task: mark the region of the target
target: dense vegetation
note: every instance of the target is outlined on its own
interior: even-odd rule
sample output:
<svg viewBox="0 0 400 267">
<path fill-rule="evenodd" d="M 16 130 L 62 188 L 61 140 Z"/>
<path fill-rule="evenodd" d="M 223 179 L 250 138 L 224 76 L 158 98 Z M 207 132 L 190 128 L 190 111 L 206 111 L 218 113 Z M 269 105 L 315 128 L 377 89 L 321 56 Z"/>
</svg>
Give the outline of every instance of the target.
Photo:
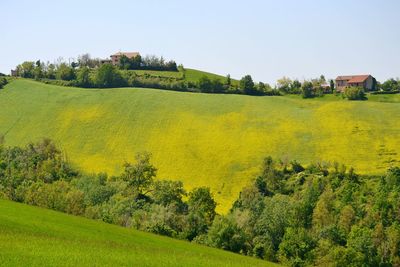
<svg viewBox="0 0 400 267">
<path fill-rule="evenodd" d="M 8 82 L 7 78 L 3 77 L 5 76 L 0 76 L 0 89 L 2 89 Z"/>
<path fill-rule="evenodd" d="M 122 55 L 119 61 L 118 67 L 121 69 L 130 70 L 145 70 L 168 71 L 178 71 L 177 65 L 175 61 L 171 60 L 172 61 L 165 61 L 163 57 L 147 56 L 143 58 L 139 55 L 129 59 L 126 55 Z M 84 64 L 80 64 L 81 67 Z"/>
<path fill-rule="evenodd" d="M 83 54 L 78 57 L 77 61 L 67 63 L 61 60 L 53 64 L 43 62 L 39 60 L 35 62 L 26 61 L 16 67 L 17 76 L 39 80 L 47 83 L 66 86 L 74 86 L 86 88 L 94 87 L 99 88 L 126 87 L 137 87 L 196 92 L 255 95 L 273 95 L 296 94 L 300 95 L 304 98 L 322 97 L 326 94 L 336 93 L 334 80 L 328 80 L 322 75 L 316 79 L 306 80 L 302 82 L 285 77 L 278 80 L 274 88 L 263 82 L 255 83 L 250 75 L 246 75 L 238 82 L 233 82 L 229 74 L 224 79 L 219 76 L 211 77 L 207 75 L 200 76 L 196 80 L 186 79 L 185 69 L 181 64 L 179 68 L 174 60 L 166 61 L 163 57 L 147 56 L 143 58 L 139 55 L 130 59 L 123 54 L 115 66 L 106 61 L 95 58 L 91 58 L 89 54 Z M 400 82 L 394 79 L 390 79 L 381 84 L 374 79 L 374 86 L 378 93 L 399 93 Z M 347 92 L 343 92 L 343 97 L 352 100 L 365 100 L 365 94 L 361 88 L 348 88 Z M 159 74 L 154 76 L 150 73 L 141 76 L 139 71 L 148 71 Z M 170 73 L 182 73 L 182 75 L 163 75 L 163 72 Z"/>
<path fill-rule="evenodd" d="M 196 267 L 241 267 L 246 266 L 251 267 L 262 266 L 266 267 L 279 266 L 272 263 L 204 246 L 193 244 L 183 241 L 147 233 L 66 214 L 5 200 L 0 200 L 0 266 L 7 266 L 132 266 L 163 267 L 167 266 Z"/>
<path fill-rule="evenodd" d="M 366 98 L 364 90 L 362 88 L 354 87 L 348 87 L 344 89 L 343 96 L 349 100 L 365 100 Z"/>
<path fill-rule="evenodd" d="M 77 63 L 73 62 L 69 64 L 62 61 L 56 64 L 44 63 L 39 60 L 35 62 L 24 62 L 16 67 L 16 71 L 17 75 L 24 78 L 32 78 L 47 83 L 66 86 L 74 86 L 86 88 L 138 87 L 197 92 L 210 93 L 223 93 L 257 95 L 280 95 L 280 92 L 271 88 L 268 84 L 261 83 L 255 84 L 250 75 L 246 75 L 239 83 L 231 79 L 230 74 L 222 78 L 216 75 L 209 75 L 205 73 L 201 76 L 194 80 L 186 78 L 186 70 L 181 66 L 177 67 L 174 61 L 165 62 L 163 58 L 158 58 L 154 56 L 148 56 L 143 59 L 139 56 L 130 59 L 126 56 L 122 56 L 117 66 L 107 63 L 102 64 L 100 60 L 91 58 L 87 54 L 79 57 Z M 171 72 L 182 73 L 181 75 L 169 75 Z M 141 75 L 140 71 L 149 71 Z M 168 75 L 163 75 L 164 71 Z M 157 73 L 159 75 L 151 75 Z"/>
<path fill-rule="evenodd" d="M 65 160 L 63 155 L 50 140 L 45 140 L 36 144 L 30 144 L 24 148 L 0 146 L 0 191 L 3 198 L 35 205 L 141 230 L 191 241 L 292 266 L 324 265 L 329 266 L 397 266 L 400 262 L 400 167 L 391 167 L 384 176 L 357 175 L 353 170 L 337 164 L 330 168 L 321 164 L 315 164 L 305 167 L 295 161 L 289 162 L 276 161 L 269 157 L 265 158 L 262 169 L 252 184 L 244 189 L 228 214 L 219 216 L 215 211 L 216 203 L 207 187 L 196 188 L 186 193 L 181 182 L 156 179 L 157 170 L 150 161 L 150 155 L 146 153 L 138 154 L 134 163 L 125 163 L 122 175 L 110 177 L 106 174 L 88 175 L 77 172 Z"/>
</svg>

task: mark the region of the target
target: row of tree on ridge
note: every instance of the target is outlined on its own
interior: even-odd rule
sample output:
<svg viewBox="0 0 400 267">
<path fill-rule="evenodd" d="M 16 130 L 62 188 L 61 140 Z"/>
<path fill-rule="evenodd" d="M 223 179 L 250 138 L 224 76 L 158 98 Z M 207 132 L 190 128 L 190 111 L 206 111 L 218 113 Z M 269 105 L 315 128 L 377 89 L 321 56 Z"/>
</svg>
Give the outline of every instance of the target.
<svg viewBox="0 0 400 267">
<path fill-rule="evenodd" d="M 17 66 L 15 74 L 20 77 L 31 78 L 53 84 L 69 86 L 106 88 L 115 87 L 142 87 L 172 90 L 211 93 L 228 93 L 252 95 L 273 95 L 296 94 L 300 95 L 304 98 L 320 97 L 326 94 L 338 93 L 335 89 L 335 84 L 333 80 L 328 80 L 322 75 L 318 78 L 304 81 L 292 80 L 286 77 L 279 79 L 274 87 L 266 83 L 261 82 L 255 83 L 250 75 L 244 76 L 239 82 L 233 81 L 229 75 L 224 78 L 210 78 L 205 75 L 196 82 L 190 82 L 185 79 L 185 70 L 182 65 L 177 66 L 175 61 L 165 61 L 162 57 L 150 56 L 143 57 L 137 56 L 131 59 L 125 56 L 121 57 L 117 66 L 108 63 L 102 64 L 101 60 L 92 58 L 87 54 L 83 54 L 69 64 L 61 59 L 56 63 L 45 63 L 39 60 L 35 62 L 27 61 Z M 135 72 L 129 70 L 148 70 L 178 71 L 183 74 L 178 77 L 139 75 Z M 378 89 L 383 92 L 394 93 L 400 91 L 400 81 L 396 79 L 390 79 L 381 84 L 377 83 Z M 346 88 L 342 95 L 350 100 L 365 99 L 365 94 L 362 88 Z"/>
</svg>

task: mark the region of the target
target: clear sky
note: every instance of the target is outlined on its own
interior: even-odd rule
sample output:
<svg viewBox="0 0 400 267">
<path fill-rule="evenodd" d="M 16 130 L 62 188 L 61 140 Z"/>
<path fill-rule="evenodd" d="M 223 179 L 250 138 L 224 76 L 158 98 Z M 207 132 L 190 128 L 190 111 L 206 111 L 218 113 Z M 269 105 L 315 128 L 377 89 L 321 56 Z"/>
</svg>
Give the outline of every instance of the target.
<svg viewBox="0 0 400 267">
<path fill-rule="evenodd" d="M 170 0 L 122 1 L 88 1 L 82 0 L 54 1 L 0 0 L 0 72 L 9 73 L 11 68 L 25 60 L 54 60 L 60 57 L 67 59 L 87 52 L 96 57 L 107 57 L 116 51 L 138 51 L 143 55 L 150 54 L 161 55 L 191 68 L 196 68 L 238 78 L 246 74 L 251 74 L 255 80 L 273 83 L 282 76 L 301 79 L 315 77 L 324 74 L 328 79 L 343 74 L 372 74 L 379 80 L 400 76 L 400 0 L 394 0 L 328 0 L 234 1 L 217 0 L 187 1 Z"/>
</svg>

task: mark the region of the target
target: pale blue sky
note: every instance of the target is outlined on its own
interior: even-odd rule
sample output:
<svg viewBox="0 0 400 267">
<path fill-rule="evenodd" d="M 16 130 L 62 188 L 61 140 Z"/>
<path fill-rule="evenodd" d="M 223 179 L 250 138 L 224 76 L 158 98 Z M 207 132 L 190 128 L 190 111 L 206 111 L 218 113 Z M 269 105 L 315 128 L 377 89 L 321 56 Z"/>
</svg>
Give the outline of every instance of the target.
<svg viewBox="0 0 400 267">
<path fill-rule="evenodd" d="M 87 52 L 96 57 L 108 57 L 111 53 L 119 51 L 139 51 L 142 55 L 149 54 L 161 55 L 169 59 L 174 59 L 185 66 L 209 71 L 238 78 L 246 74 L 251 74 L 255 80 L 273 83 L 282 76 L 301 79 L 315 77 L 322 74 L 330 78 L 342 74 L 363 74 L 370 73 L 380 80 L 400 76 L 400 0 L 364 0 L 334 1 L 330 0 L 236 1 L 181 1 L 175 0 L 121 1 L 87 1 L 81 0 L 57 1 L 51 0 L 45 1 L 1 0 L 0 5 L 1 36 L 0 41 L 0 72 L 8 73 L 17 64 L 23 61 L 40 59 L 53 61 L 59 57 L 69 58 Z"/>
</svg>

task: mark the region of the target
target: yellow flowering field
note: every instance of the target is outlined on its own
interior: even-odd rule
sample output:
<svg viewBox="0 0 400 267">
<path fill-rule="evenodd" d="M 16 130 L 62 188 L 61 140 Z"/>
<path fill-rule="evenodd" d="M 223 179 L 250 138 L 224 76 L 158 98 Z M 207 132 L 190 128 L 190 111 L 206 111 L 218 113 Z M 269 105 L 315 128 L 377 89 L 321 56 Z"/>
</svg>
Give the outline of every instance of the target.
<svg viewBox="0 0 400 267">
<path fill-rule="evenodd" d="M 296 96 L 272 97 L 261 97 L 173 92 L 150 89 L 83 89 L 54 86 L 27 80 L 19 79 L 0 90 L 0 134 L 5 135 L 6 145 L 21 145 L 47 137 L 53 139 L 64 151 L 69 160 L 80 169 L 89 172 L 105 171 L 111 174 L 120 174 L 124 161 L 133 161 L 135 153 L 146 150 L 152 153 L 152 161 L 158 169 L 158 178 L 182 180 L 188 189 L 199 186 L 210 186 L 217 200 L 219 212 L 226 212 L 237 197 L 242 187 L 249 183 L 257 175 L 263 158 L 268 155 L 288 161 L 295 159 L 304 164 L 315 162 L 331 163 L 335 161 L 354 167 L 360 173 L 382 173 L 391 165 L 400 164 L 400 98 L 396 96 L 370 96 L 368 101 L 348 101 L 332 95 L 321 98 L 306 100 Z"/>
</svg>

